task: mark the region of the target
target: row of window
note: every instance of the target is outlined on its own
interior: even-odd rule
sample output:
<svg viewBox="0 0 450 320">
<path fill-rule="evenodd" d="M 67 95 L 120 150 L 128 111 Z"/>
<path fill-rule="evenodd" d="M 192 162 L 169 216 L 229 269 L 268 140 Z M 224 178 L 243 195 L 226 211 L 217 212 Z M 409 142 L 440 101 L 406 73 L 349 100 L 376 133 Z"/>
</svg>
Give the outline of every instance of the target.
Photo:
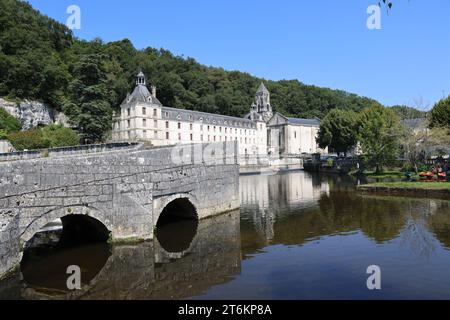
<svg viewBox="0 0 450 320">
<path fill-rule="evenodd" d="M 251 124 L 247 124 L 249 123 L 235 121 L 234 124 L 236 126 L 247 127 L 251 127 Z M 142 107 L 142 115 L 147 115 L 147 109 L 146 107 Z M 126 114 L 129 118 L 131 115 L 131 108 L 127 108 Z M 158 113 L 157 109 L 153 109 L 153 117 L 157 117 Z M 169 118 L 169 112 L 165 111 L 164 114 L 165 118 Z M 188 116 L 190 121 L 193 121 L 193 117 L 194 116 L 190 115 Z M 228 124 L 228 123 L 227 119 L 222 122 L 226 125 Z M 181 115 L 178 115 L 176 119 L 181 120 Z M 199 121 L 203 121 L 203 117 L 199 117 Z M 211 120 L 208 118 L 206 118 L 206 122 L 207 121 Z M 216 120 L 213 120 L 213 123 L 216 123 Z M 230 124 L 233 124 L 232 120 L 231 122 L 230 120 Z M 262 129 L 262 124 L 261 126 L 261 131 Z M 219 123 L 221 122 L 220 120 Z"/>
<path fill-rule="evenodd" d="M 224 127 L 218 127 L 220 133 L 224 132 L 226 135 L 228 132 L 232 134 L 233 132 L 233 128 Z M 142 121 L 142 125 L 143 127 L 147 127 L 147 119 L 143 119 Z M 170 129 L 170 123 L 166 120 L 165 125 L 166 129 Z M 131 128 L 131 120 L 127 120 L 127 128 Z M 158 128 L 158 121 L 154 119 L 154 128 Z M 192 132 L 193 130 L 193 124 L 189 124 L 189 128 Z M 254 135 L 256 134 L 254 130 L 249 130 L 249 133 Z M 178 129 L 181 129 L 182 124 L 179 122 L 177 125 Z M 212 127 L 208 125 L 207 127 L 207 131 L 210 132 Z M 200 130 L 202 131 L 204 130 L 204 126 L 200 124 Z M 217 127 L 213 125 L 213 131 L 215 132 L 217 131 Z M 234 129 L 235 134 L 238 134 L 238 130 L 237 128 Z M 247 135 L 247 129 L 244 129 L 244 134 Z M 239 129 L 240 131 L 241 136 L 243 132 L 243 129 Z"/>
</svg>

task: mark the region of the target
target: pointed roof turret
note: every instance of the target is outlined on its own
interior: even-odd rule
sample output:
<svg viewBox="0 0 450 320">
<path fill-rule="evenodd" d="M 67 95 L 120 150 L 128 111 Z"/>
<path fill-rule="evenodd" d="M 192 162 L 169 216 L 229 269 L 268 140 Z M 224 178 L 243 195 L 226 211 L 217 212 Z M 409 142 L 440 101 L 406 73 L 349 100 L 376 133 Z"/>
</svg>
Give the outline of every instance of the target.
<svg viewBox="0 0 450 320">
<path fill-rule="evenodd" d="M 268 89 L 266 87 L 262 81 L 257 91 L 257 93 L 269 93 Z"/>
</svg>

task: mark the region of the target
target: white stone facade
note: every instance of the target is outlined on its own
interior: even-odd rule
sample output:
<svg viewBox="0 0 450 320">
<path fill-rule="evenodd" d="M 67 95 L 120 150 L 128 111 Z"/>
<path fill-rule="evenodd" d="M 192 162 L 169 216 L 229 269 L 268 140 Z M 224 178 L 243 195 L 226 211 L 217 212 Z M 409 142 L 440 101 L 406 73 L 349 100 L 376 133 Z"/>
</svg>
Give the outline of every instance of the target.
<svg viewBox="0 0 450 320">
<path fill-rule="evenodd" d="M 171 108 L 163 106 L 156 97 L 156 88 L 152 87 L 151 93 L 147 88 L 144 74 L 142 72 L 137 76 L 136 85 L 133 93 L 127 95 L 120 108 L 120 114 L 114 116 L 113 120 L 112 141 L 143 141 L 155 146 L 196 143 L 239 141 L 239 154 L 243 157 L 267 157 L 268 153 L 291 154 L 312 153 L 319 151 L 315 140 L 320 123 L 318 120 L 297 119 L 299 123 L 291 123 L 290 118 L 286 118 L 277 113 L 273 114 L 270 102 L 270 93 L 262 83 L 257 92 L 249 114 L 243 118 L 233 117 L 188 110 Z M 279 132 L 280 137 L 273 137 L 275 132 Z M 287 119 L 282 125 L 278 119 Z M 304 124 L 299 120 L 306 120 Z M 283 130 L 283 125 L 287 126 Z"/>
</svg>

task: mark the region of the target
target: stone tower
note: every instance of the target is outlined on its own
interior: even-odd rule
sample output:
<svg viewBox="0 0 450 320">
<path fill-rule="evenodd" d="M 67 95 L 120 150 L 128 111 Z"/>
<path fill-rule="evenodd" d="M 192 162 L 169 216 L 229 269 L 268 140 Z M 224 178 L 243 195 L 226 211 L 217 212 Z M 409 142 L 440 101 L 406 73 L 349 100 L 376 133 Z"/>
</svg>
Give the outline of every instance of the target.
<svg viewBox="0 0 450 320">
<path fill-rule="evenodd" d="M 272 118 L 273 114 L 272 108 L 270 102 L 270 93 L 263 83 L 261 83 L 255 95 L 255 100 L 252 105 L 251 109 L 252 113 L 256 113 L 262 116 L 263 120 L 267 122 Z"/>
</svg>

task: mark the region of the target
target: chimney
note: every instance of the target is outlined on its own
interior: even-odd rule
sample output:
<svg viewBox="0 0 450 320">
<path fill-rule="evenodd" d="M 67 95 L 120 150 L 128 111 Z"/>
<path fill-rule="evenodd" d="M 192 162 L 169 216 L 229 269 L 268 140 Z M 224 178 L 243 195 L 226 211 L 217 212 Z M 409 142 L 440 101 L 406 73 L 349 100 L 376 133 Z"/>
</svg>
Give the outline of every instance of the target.
<svg viewBox="0 0 450 320">
<path fill-rule="evenodd" d="M 156 86 L 152 86 L 151 89 L 151 93 L 152 97 L 156 98 Z"/>
</svg>

